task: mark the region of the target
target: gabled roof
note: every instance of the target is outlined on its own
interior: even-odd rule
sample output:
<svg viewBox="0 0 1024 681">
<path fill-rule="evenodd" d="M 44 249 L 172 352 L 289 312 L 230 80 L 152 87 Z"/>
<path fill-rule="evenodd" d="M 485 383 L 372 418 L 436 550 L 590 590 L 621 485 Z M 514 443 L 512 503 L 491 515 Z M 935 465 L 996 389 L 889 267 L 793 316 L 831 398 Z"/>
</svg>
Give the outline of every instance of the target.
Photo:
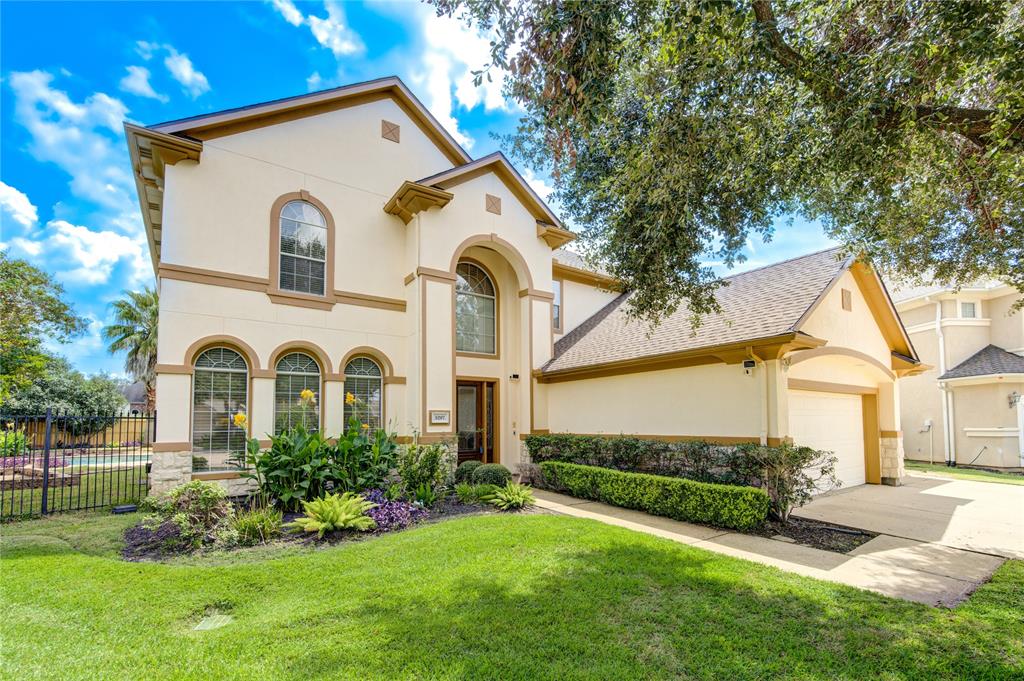
<svg viewBox="0 0 1024 681">
<path fill-rule="evenodd" d="M 509 188 L 530 212 L 538 222 L 554 227 L 565 232 L 561 222 L 519 173 L 503 153 L 499 151 L 456 167 L 419 180 L 416 184 L 445 190 L 490 172 L 495 173 Z"/>
<path fill-rule="evenodd" d="M 997 346 L 990 344 L 939 377 L 940 381 L 955 379 L 1010 374 L 1019 374 L 1024 375 L 1024 357 L 1007 351 Z"/>
<path fill-rule="evenodd" d="M 453 164 L 464 164 L 471 161 L 471 157 L 442 126 L 396 75 L 383 78 L 295 96 L 170 121 L 150 126 L 149 130 L 204 140 L 314 115 L 385 98 L 392 98 L 445 154 Z"/>
<path fill-rule="evenodd" d="M 705 316 L 696 329 L 691 328 L 691 314 L 685 303 L 652 330 L 647 324 L 627 317 L 626 309 L 630 294 L 625 292 L 588 320 L 556 342 L 554 356 L 540 371 L 544 377 L 582 373 L 601 367 L 628 366 L 710 355 L 719 357 L 722 362 L 742 358 L 746 347 L 762 345 L 779 354 L 791 350 L 822 345 L 825 341 L 814 338 L 801 331 L 803 323 L 844 272 L 855 266 L 852 258 L 842 258 L 840 249 L 835 248 L 792 259 L 725 278 L 726 284 L 715 294 L 722 312 Z M 912 364 L 918 363 L 913 348 L 894 337 L 894 350 Z M 902 329 L 891 303 L 876 315 L 891 315 L 893 324 Z M 867 278 L 869 269 L 860 264 L 859 283 Z M 877 285 L 884 294 L 884 287 L 879 280 Z"/>
</svg>

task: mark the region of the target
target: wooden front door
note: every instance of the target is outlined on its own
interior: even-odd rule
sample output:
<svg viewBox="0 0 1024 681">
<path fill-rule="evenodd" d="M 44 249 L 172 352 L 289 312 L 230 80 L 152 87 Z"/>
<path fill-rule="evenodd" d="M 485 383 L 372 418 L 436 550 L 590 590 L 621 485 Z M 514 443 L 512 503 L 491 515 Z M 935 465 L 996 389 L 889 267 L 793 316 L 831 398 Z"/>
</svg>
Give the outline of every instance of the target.
<svg viewBox="0 0 1024 681">
<path fill-rule="evenodd" d="M 458 443 L 458 462 L 474 459 L 487 463 L 496 463 L 500 460 L 495 446 L 496 402 L 495 392 L 496 380 L 458 380 L 456 387 L 456 427 Z"/>
</svg>

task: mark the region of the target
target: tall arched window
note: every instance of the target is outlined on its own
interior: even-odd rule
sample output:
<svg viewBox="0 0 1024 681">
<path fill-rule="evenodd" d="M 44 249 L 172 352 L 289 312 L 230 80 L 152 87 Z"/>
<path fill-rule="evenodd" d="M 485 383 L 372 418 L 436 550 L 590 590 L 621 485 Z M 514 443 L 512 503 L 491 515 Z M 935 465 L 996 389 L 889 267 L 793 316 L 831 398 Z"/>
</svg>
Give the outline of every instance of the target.
<svg viewBox="0 0 1024 681">
<path fill-rule="evenodd" d="M 383 376 L 380 366 L 368 357 L 357 357 L 348 362 L 344 369 L 346 398 L 344 412 L 346 428 L 350 419 L 354 416 L 374 429 L 381 427 L 383 414 Z M 347 399 L 348 394 L 354 396 L 354 400 Z"/>
<path fill-rule="evenodd" d="M 480 267 L 470 262 L 460 262 L 456 269 L 456 347 L 457 351 L 487 354 L 496 354 L 496 295 L 494 285 L 487 273 Z"/>
<path fill-rule="evenodd" d="M 279 289 L 321 296 L 326 294 L 327 223 L 322 213 L 312 204 L 305 201 L 297 200 L 288 202 L 282 209 L 280 216 L 280 254 Z"/>
<path fill-rule="evenodd" d="M 309 431 L 319 430 L 320 378 L 320 368 L 316 361 L 306 353 L 294 352 L 285 355 L 277 362 L 276 369 L 275 398 L 275 433 L 278 434 L 293 426 L 301 424 Z M 301 395 L 304 390 L 313 392 L 313 400 L 304 400 Z"/>
<path fill-rule="evenodd" d="M 236 351 L 223 347 L 207 349 L 197 357 L 194 367 L 192 414 L 192 450 L 215 456 L 194 456 L 194 468 L 200 469 L 209 468 L 214 469 L 226 466 L 229 455 L 244 451 L 247 434 L 246 427 L 234 425 L 234 416 L 239 413 L 247 414 L 248 380 L 248 368 L 245 359 Z"/>
</svg>

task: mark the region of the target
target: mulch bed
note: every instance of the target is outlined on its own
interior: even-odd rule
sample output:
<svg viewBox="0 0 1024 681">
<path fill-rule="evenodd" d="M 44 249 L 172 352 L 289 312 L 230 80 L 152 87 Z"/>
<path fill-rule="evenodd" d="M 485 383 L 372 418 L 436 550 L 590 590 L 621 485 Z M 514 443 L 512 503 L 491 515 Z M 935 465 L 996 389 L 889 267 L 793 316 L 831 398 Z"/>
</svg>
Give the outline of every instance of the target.
<svg viewBox="0 0 1024 681">
<path fill-rule="evenodd" d="M 792 516 L 788 522 L 784 522 L 770 520 L 751 533 L 761 536 L 773 538 L 781 535 L 797 543 L 818 549 L 846 554 L 877 536 L 877 534 L 823 522 L 805 519 Z"/>
</svg>

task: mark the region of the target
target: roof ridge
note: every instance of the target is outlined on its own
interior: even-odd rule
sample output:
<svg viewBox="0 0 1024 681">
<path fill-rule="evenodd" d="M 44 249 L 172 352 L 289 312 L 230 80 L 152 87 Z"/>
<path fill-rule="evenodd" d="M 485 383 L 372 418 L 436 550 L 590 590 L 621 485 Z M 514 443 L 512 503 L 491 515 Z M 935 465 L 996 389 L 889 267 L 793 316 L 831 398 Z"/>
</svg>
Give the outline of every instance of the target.
<svg viewBox="0 0 1024 681">
<path fill-rule="evenodd" d="M 771 263 L 755 268 L 720 278 L 722 281 L 727 280 L 758 272 L 763 270 L 782 265 L 795 261 L 820 255 L 828 252 L 841 250 L 843 246 L 832 247 L 801 255 L 794 256 L 786 259 Z"/>
</svg>

